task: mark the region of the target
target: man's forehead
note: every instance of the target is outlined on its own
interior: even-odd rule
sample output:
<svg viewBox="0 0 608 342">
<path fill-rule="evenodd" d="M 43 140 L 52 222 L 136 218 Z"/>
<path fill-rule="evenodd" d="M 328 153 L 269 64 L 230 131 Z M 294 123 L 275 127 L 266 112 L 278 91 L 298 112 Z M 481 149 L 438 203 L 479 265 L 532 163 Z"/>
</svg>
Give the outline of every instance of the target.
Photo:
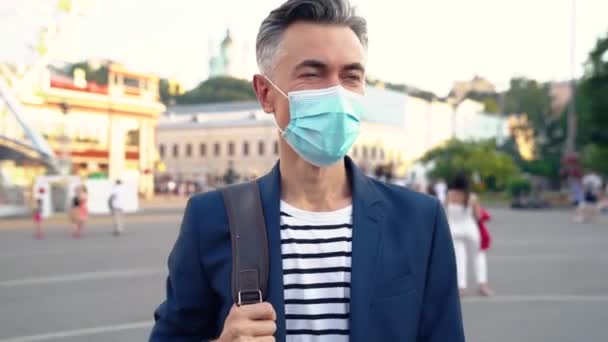
<svg viewBox="0 0 608 342">
<path fill-rule="evenodd" d="M 293 23 L 285 32 L 281 44 L 281 54 L 292 68 L 306 61 L 317 61 L 325 64 L 329 66 L 340 67 L 358 63 L 361 65 L 365 65 L 365 51 L 359 39 L 348 26 L 329 25 L 309 23 Z"/>
</svg>

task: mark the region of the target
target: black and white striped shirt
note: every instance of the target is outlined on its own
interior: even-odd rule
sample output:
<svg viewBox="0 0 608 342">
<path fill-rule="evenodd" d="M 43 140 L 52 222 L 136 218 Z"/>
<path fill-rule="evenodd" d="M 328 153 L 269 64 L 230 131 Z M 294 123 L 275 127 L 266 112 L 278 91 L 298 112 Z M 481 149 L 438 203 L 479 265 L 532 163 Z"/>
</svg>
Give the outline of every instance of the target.
<svg viewBox="0 0 608 342">
<path fill-rule="evenodd" d="M 352 221 L 352 206 L 330 212 L 311 212 L 298 209 L 282 201 L 281 206 L 281 226 L 282 256 L 287 337 L 287 342 L 347 342 L 349 338 L 349 318 L 351 263 Z"/>
</svg>

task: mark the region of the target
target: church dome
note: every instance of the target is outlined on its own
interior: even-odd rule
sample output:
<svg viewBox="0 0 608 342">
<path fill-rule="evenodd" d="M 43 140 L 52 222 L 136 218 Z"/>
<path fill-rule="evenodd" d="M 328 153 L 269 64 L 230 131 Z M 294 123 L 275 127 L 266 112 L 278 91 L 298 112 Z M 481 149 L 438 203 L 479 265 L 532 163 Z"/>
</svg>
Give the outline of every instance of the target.
<svg viewBox="0 0 608 342">
<path fill-rule="evenodd" d="M 223 41 L 222 40 L 221 46 L 224 47 L 231 46 L 233 43 L 233 41 L 231 37 L 230 30 L 227 30 L 226 35 Z"/>
</svg>

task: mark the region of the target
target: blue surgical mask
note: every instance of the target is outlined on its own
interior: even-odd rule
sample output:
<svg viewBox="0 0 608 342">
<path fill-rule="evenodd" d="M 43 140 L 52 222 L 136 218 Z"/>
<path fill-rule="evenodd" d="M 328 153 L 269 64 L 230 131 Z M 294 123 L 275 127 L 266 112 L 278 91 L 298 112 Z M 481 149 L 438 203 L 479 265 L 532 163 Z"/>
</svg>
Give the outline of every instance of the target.
<svg viewBox="0 0 608 342">
<path fill-rule="evenodd" d="M 290 121 L 287 127 L 283 130 L 276 124 L 286 142 L 297 152 L 299 156 L 310 163 L 319 167 L 326 167 L 334 164 L 343 159 L 354 143 L 360 133 L 360 119 L 363 112 L 362 95 L 350 91 L 338 85 L 333 87 L 320 89 L 295 91 L 289 92 L 287 95 L 276 86 L 273 82 L 266 78 L 280 93 L 288 99 L 290 110 Z"/>
</svg>

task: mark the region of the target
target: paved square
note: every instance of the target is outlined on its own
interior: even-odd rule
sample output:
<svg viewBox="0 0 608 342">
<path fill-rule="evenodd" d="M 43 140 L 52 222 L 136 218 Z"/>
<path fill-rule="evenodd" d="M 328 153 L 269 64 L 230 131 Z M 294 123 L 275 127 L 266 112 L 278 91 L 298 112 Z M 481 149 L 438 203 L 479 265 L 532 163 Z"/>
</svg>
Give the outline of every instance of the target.
<svg viewBox="0 0 608 342">
<path fill-rule="evenodd" d="M 166 274 L 166 258 L 175 239 L 181 215 L 177 210 L 156 210 L 128 217 L 128 234 L 117 238 L 111 235 L 110 217 L 97 217 L 92 219 L 83 240 L 70 239 L 68 227 L 61 218 L 51 220 L 47 239 L 38 242 L 31 237 L 30 221 L 0 219 L 0 342 L 59 341 L 75 342 L 80 341 L 146 341 L 150 329 L 153 311 L 164 295 L 164 278 Z M 592 224 L 576 225 L 571 222 L 571 213 L 556 211 L 515 211 L 496 209 L 491 212 L 495 216 L 489 227 L 493 234 L 494 246 L 489 255 L 490 281 L 498 295 L 489 299 L 469 296 L 464 299 L 463 310 L 468 341 L 473 342 L 573 341 L 608 342 L 608 216 L 601 217 Z"/>
</svg>

